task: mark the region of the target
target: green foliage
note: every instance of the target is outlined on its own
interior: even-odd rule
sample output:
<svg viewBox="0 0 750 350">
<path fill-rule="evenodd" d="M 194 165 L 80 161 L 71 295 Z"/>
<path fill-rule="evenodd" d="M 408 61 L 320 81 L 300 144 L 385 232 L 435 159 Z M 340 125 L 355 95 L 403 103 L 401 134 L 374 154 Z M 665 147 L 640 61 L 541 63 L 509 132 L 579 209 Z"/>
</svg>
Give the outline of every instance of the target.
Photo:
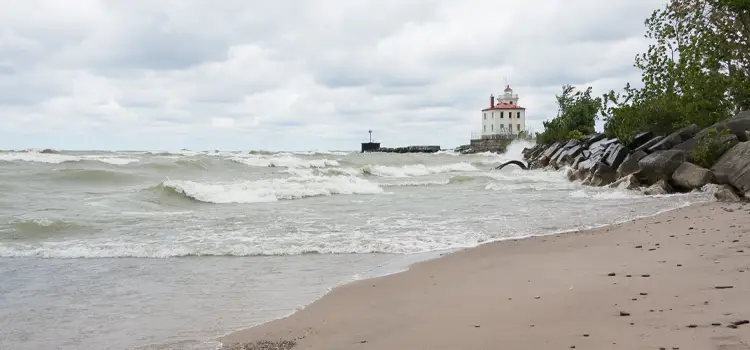
<svg viewBox="0 0 750 350">
<path fill-rule="evenodd" d="M 585 135 L 578 130 L 571 130 L 566 137 L 568 139 L 574 139 L 579 140 L 583 139 L 586 135 Z"/>
<path fill-rule="evenodd" d="M 738 142 L 736 138 L 726 137 L 731 134 L 726 129 L 719 132 L 715 129 L 710 129 L 707 135 L 701 139 L 696 147 L 692 151 L 690 155 L 690 160 L 697 165 L 706 168 L 712 167 L 724 153 L 733 147 Z"/>
<path fill-rule="evenodd" d="M 655 11 L 646 21 L 646 37 L 655 41 L 646 52 L 636 57 L 635 66 L 642 71 L 643 88 L 634 90 L 628 83 L 622 94 L 611 91 L 603 96 L 602 116 L 605 121 L 605 133 L 611 137 L 617 137 L 624 142 L 629 142 L 638 132 L 649 131 L 663 135 L 690 124 L 707 127 L 726 118 L 750 105 L 750 16 L 750 0 L 670 0 L 664 8 Z"/>
<path fill-rule="evenodd" d="M 592 98 L 592 88 L 588 87 L 585 91 L 576 91 L 576 88 L 570 85 L 564 85 L 562 94 L 556 96 L 558 107 L 558 115 L 550 121 L 543 122 L 545 131 L 537 136 L 537 143 L 548 144 L 568 139 L 572 136 L 579 138 L 595 132 L 595 121 L 600 108 L 602 104 L 601 98 Z"/>
</svg>

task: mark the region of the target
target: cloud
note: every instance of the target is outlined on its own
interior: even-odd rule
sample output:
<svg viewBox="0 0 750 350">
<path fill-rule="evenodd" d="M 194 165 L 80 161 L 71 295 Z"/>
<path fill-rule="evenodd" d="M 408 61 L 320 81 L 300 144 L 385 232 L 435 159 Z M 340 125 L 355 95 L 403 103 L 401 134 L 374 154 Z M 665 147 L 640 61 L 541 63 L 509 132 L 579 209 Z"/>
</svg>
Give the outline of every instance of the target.
<svg viewBox="0 0 750 350">
<path fill-rule="evenodd" d="M 205 0 L 162 1 L 44 0 L 23 3 L 2 0 L 0 37 L 0 148 L 54 147 L 64 149 L 357 149 L 359 142 L 368 138 L 367 130 L 372 129 L 374 137 L 388 145 L 426 143 L 452 147 L 468 142 L 471 133 L 480 127 L 480 110 L 488 104 L 489 94 L 501 92 L 507 79 L 519 94 L 530 119 L 528 126 L 541 131 L 541 122 L 555 115 L 554 95 L 566 84 L 594 87 L 597 95 L 638 80 L 639 74 L 632 66 L 634 56 L 646 49 L 643 20 L 663 2 L 655 0 L 535 0 L 511 2 L 443 0 L 372 0 L 326 1 L 318 0 L 274 2 L 228 0 L 216 3 Z"/>
</svg>

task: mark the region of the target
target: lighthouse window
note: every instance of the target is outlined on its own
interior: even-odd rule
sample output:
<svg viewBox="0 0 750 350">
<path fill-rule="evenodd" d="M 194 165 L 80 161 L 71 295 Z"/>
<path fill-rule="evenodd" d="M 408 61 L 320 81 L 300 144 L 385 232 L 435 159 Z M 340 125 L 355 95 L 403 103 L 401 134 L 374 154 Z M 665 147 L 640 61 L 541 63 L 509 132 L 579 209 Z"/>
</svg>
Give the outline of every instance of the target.
<svg viewBox="0 0 750 350">
<path fill-rule="evenodd" d="M 494 131 L 494 124 L 492 124 L 491 127 L 491 131 Z"/>
<path fill-rule="evenodd" d="M 486 117 L 486 113 L 484 113 L 484 117 L 485 121 L 487 118 Z"/>
<path fill-rule="evenodd" d="M 517 112 L 517 118 L 520 118 L 520 112 Z"/>
<path fill-rule="evenodd" d="M 520 131 L 521 129 L 521 124 L 517 124 L 517 130 Z"/>
<path fill-rule="evenodd" d="M 500 118 L 504 118 L 504 112 L 501 112 L 500 117 Z"/>
<path fill-rule="evenodd" d="M 486 132 L 486 125 L 483 125 L 483 131 Z"/>
</svg>

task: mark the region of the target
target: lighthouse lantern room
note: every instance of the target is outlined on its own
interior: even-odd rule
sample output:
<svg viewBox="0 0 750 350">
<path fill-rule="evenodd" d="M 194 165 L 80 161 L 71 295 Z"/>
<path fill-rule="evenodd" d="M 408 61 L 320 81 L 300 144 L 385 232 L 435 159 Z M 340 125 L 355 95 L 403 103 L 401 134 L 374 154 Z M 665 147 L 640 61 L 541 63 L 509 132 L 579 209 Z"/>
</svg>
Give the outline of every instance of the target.
<svg viewBox="0 0 750 350">
<path fill-rule="evenodd" d="M 482 130 L 481 132 L 482 138 L 491 138 L 496 135 L 508 136 L 517 135 L 526 129 L 525 123 L 526 119 L 525 112 L 525 108 L 518 105 L 518 95 L 513 93 L 513 90 L 507 84 L 503 94 L 498 96 L 497 102 L 494 95 L 490 95 L 490 107 L 482 110 Z"/>
</svg>

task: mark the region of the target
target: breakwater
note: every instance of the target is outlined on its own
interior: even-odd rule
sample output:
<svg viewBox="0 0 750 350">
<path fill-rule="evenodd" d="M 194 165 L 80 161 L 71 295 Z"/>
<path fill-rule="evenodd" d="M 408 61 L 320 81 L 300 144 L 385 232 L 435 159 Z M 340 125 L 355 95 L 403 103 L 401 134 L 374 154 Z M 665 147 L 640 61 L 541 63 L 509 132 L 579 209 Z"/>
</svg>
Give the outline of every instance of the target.
<svg viewBox="0 0 750 350">
<path fill-rule="evenodd" d="M 425 145 L 409 146 L 389 148 L 390 147 L 380 147 L 380 143 L 367 142 L 369 143 L 362 143 L 361 153 L 372 152 L 395 153 L 435 153 L 441 150 L 441 147 L 438 145 Z"/>
<path fill-rule="evenodd" d="M 750 112 L 746 111 L 704 129 L 695 124 L 684 127 L 668 135 L 655 135 L 650 132 L 644 132 L 636 136 L 632 142 L 623 145 L 617 138 L 608 138 L 603 134 L 592 134 L 580 140 L 571 140 L 525 149 L 523 153 L 524 160 L 528 162 L 530 169 L 542 168 L 567 169 L 568 178 L 572 181 L 579 180 L 585 185 L 630 189 L 641 189 L 646 195 L 660 195 L 678 192 L 687 192 L 703 189 L 706 184 L 720 185 L 715 194 L 716 199 L 727 201 L 737 201 L 750 196 L 750 134 L 746 130 L 750 129 Z M 694 151 L 715 133 L 724 133 L 719 137 L 714 136 L 712 147 L 725 149 L 717 160 L 712 159 L 709 164 L 697 165 L 706 161 L 696 158 Z"/>
</svg>

